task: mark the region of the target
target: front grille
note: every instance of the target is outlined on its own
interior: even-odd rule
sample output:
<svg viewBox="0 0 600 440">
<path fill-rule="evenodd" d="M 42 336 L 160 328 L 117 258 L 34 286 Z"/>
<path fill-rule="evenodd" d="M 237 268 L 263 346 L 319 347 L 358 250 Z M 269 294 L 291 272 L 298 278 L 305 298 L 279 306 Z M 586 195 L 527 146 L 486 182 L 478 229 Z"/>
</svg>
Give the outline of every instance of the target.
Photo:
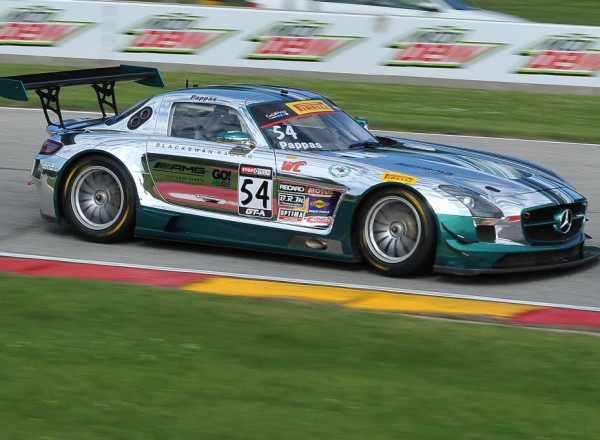
<svg viewBox="0 0 600 440">
<path fill-rule="evenodd" d="M 586 206 L 586 202 L 583 201 L 575 203 L 546 207 L 529 210 L 524 211 L 521 216 L 524 236 L 530 242 L 534 244 L 545 244 L 555 242 L 563 242 L 579 234 L 583 228 L 585 219 Z M 570 228 L 566 232 L 564 227 L 561 231 L 561 221 L 566 210 L 570 210 L 572 217 L 572 223 Z"/>
<path fill-rule="evenodd" d="M 493 269 L 512 269 L 524 267 L 529 267 L 533 268 L 538 267 L 569 262 L 578 260 L 582 258 L 582 251 L 581 245 L 577 245 L 570 248 L 557 251 L 551 251 L 513 254 L 508 254 L 504 256 L 493 265 Z"/>
</svg>

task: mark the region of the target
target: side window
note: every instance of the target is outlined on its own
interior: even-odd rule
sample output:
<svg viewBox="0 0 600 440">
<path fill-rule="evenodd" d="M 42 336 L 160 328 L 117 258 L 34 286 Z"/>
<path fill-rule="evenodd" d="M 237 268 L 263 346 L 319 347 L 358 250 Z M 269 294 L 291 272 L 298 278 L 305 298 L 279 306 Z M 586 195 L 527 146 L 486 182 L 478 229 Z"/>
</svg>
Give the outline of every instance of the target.
<svg viewBox="0 0 600 440">
<path fill-rule="evenodd" d="M 169 121 L 168 132 L 169 136 L 200 140 L 215 141 L 218 133 L 226 131 L 248 131 L 243 129 L 242 121 L 236 110 L 226 106 L 214 104 L 200 103 L 174 103 L 171 109 Z"/>
</svg>

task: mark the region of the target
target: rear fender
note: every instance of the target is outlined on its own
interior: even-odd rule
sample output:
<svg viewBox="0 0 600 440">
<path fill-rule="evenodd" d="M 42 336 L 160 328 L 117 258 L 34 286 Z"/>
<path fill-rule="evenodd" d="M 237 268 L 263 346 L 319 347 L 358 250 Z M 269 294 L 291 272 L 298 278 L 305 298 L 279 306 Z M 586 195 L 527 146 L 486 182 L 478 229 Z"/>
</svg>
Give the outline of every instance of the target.
<svg viewBox="0 0 600 440">
<path fill-rule="evenodd" d="M 87 150 L 70 158 L 65 164 L 58 175 L 55 190 L 55 211 L 58 216 L 59 223 L 62 223 L 64 218 L 64 201 L 66 198 L 66 192 L 72 176 L 72 171 L 85 162 L 88 157 L 101 155 L 108 157 L 117 162 L 127 173 L 133 184 L 135 191 L 136 206 L 139 206 L 138 191 L 138 185 L 135 178 L 132 175 L 132 169 L 119 157 L 104 150 Z M 141 162 L 139 168 L 135 170 L 135 174 L 142 174 L 143 170 Z"/>
</svg>

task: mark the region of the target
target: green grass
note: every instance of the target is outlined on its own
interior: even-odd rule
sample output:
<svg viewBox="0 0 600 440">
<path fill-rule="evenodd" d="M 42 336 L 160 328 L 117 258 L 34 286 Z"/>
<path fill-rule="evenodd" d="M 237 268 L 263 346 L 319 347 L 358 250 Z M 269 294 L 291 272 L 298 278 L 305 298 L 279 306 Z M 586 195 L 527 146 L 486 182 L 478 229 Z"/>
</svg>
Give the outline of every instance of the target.
<svg viewBox="0 0 600 440">
<path fill-rule="evenodd" d="M 468 3 L 479 8 L 502 12 L 524 18 L 531 21 L 547 23 L 555 23 L 581 25 L 600 26 L 600 10 L 597 0 L 485 0 L 468 0 Z"/>
<path fill-rule="evenodd" d="M 233 76 L 184 72 L 163 72 L 168 89 L 183 88 L 187 78 L 193 83 L 203 85 L 230 83 L 236 82 L 270 84 L 309 89 L 326 95 L 353 115 L 367 117 L 372 129 L 381 129 L 530 138 L 600 143 L 600 126 L 597 122 L 597 116 L 600 112 L 600 96 L 565 95 L 436 87 L 343 82 L 274 77 Z M 89 86 L 66 88 L 60 93 L 63 108 L 86 110 L 97 110 L 95 95 Z M 117 84 L 117 99 L 121 110 L 161 90 L 128 83 Z M 30 65 L 5 65 L 0 65 L 0 76 L 69 69 L 65 67 Z M 32 92 L 27 106 L 39 107 L 38 98 Z M 0 105 L 20 105 L 17 101 L 0 100 Z"/>
<path fill-rule="evenodd" d="M 467 0 L 466 3 L 479 8 L 502 12 L 536 22 L 599 26 L 600 24 L 600 11 L 597 0 L 481 0 Z M 190 4 L 196 3 L 201 4 L 202 0 L 170 0 L 175 3 Z M 229 0 L 224 3 L 228 5 L 232 3 L 242 5 L 244 1 L 238 0 L 233 1 Z M 162 0 L 148 0 L 157 2 Z"/>
<path fill-rule="evenodd" d="M 0 274 L 0 423 L 3 439 L 124 439 L 250 439 L 370 439 L 592 439 L 600 430 L 600 346 L 597 336 L 421 319 L 391 314 L 379 314 L 312 305 L 214 296 L 141 286 L 19 276 Z"/>
</svg>

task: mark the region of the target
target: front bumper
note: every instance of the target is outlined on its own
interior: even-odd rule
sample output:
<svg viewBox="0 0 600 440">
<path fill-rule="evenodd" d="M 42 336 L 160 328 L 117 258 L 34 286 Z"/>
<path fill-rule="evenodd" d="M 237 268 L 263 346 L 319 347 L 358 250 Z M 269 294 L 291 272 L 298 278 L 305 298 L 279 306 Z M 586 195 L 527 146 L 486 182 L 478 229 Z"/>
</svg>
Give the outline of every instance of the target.
<svg viewBox="0 0 600 440">
<path fill-rule="evenodd" d="M 583 223 L 574 235 L 567 235 L 561 240 L 533 243 L 528 241 L 520 232 L 522 228 L 520 222 L 508 226 L 509 231 L 502 230 L 498 233 L 488 236 L 482 236 L 473 226 L 473 221 L 470 217 L 452 216 L 445 216 L 440 219 L 437 253 L 433 268 L 435 272 L 465 275 L 474 275 L 488 273 L 495 273 L 499 274 L 538 271 L 572 267 L 589 263 L 600 257 L 600 248 L 585 246 L 586 238 L 590 238 L 583 231 Z"/>
<path fill-rule="evenodd" d="M 498 262 L 487 268 L 476 267 L 472 268 L 466 267 L 458 267 L 435 265 L 433 271 L 439 273 L 462 275 L 499 274 L 532 272 L 565 269 L 592 263 L 600 258 L 600 248 L 589 246 L 578 245 L 561 251 L 546 251 L 526 253 L 511 254 L 509 253 L 500 258 Z"/>
</svg>

